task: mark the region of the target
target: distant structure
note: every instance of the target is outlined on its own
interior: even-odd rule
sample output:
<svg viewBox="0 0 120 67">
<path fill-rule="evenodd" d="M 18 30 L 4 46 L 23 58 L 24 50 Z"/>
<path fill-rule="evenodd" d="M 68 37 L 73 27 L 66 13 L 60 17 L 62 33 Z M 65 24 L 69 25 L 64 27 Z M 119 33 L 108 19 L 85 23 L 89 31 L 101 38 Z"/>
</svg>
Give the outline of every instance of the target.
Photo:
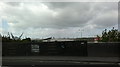
<svg viewBox="0 0 120 67">
<path fill-rule="evenodd" d="M 53 37 L 50 37 L 42 40 L 45 42 L 50 42 L 52 38 Z"/>
<path fill-rule="evenodd" d="M 95 37 L 88 37 L 84 38 L 76 38 L 75 41 L 84 40 L 88 41 L 89 42 L 94 42 Z"/>
<path fill-rule="evenodd" d="M 8 32 L 8 33 L 5 37 L 5 35 L 2 36 L 1 34 L 2 42 L 9 42 L 18 41 L 22 41 L 21 37 L 23 36 L 23 32 L 19 37 L 13 35 L 13 34 Z"/>
<path fill-rule="evenodd" d="M 13 40 L 21 40 L 21 38 L 23 34 L 23 33 L 18 37 L 13 36 L 12 32 L 11 34 Z M 8 33 L 8 34 L 10 38 L 9 31 Z"/>
<path fill-rule="evenodd" d="M 62 41 L 74 41 L 74 39 L 72 38 L 56 38 L 52 37 L 54 38 L 51 37 L 49 38 L 44 39 L 41 41 L 45 42 L 49 42 Z"/>
</svg>

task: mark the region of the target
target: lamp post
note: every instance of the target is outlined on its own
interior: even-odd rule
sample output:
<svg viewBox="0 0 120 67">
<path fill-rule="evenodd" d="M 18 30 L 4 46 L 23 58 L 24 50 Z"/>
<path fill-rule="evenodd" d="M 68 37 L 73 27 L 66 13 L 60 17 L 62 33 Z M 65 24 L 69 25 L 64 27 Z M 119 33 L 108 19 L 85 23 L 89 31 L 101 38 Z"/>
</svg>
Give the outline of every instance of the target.
<svg viewBox="0 0 120 67">
<path fill-rule="evenodd" d="M 82 32 L 85 30 L 81 29 L 81 31 L 79 28 L 79 30 L 81 33 L 81 39 L 82 37 Z"/>
</svg>

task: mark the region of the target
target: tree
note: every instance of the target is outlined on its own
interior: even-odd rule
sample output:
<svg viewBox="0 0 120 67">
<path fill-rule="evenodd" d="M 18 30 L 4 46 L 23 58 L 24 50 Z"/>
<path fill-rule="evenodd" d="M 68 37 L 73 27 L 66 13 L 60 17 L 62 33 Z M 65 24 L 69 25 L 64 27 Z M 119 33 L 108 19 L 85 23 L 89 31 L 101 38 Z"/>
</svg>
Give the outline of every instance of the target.
<svg viewBox="0 0 120 67">
<path fill-rule="evenodd" d="M 107 29 L 105 29 L 102 33 L 102 40 L 103 42 L 107 42 L 108 40 L 108 36 Z"/>
<path fill-rule="evenodd" d="M 102 33 L 102 38 L 101 36 L 102 40 L 100 41 L 105 42 L 120 42 L 120 33 L 116 28 L 115 30 L 113 26 L 113 28 L 107 32 L 107 29 L 105 29 Z"/>
</svg>

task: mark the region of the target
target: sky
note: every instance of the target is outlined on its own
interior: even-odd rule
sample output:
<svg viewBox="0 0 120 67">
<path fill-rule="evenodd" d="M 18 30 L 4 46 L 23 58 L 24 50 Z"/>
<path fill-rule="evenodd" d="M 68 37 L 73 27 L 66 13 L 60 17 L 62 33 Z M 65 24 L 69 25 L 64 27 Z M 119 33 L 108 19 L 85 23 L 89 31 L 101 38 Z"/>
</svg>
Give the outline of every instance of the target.
<svg viewBox="0 0 120 67">
<path fill-rule="evenodd" d="M 112 27 L 118 28 L 118 3 L 116 2 L 0 2 L 0 20 L 1 18 L 0 25 L 0 31 L 3 34 L 7 35 L 8 32 L 12 32 L 15 36 L 21 36 L 19 35 L 23 32 L 24 33 L 23 37 L 40 38 L 54 37 L 57 38 L 69 38 L 88 37 L 92 37 L 97 35 L 101 35 L 102 31 L 105 29 L 112 29 Z"/>
</svg>

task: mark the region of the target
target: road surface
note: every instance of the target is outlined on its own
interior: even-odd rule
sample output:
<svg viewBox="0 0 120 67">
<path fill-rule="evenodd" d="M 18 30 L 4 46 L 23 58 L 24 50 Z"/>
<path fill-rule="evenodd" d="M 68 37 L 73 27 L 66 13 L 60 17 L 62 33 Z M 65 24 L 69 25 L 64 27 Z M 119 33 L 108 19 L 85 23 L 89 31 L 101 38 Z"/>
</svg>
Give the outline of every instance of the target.
<svg viewBox="0 0 120 67">
<path fill-rule="evenodd" d="M 105 64 L 103 65 L 110 64 L 117 64 L 117 66 L 120 62 L 120 58 L 118 57 L 85 57 L 71 56 L 18 56 L 20 57 L 14 56 L 10 56 L 12 57 L 2 57 L 2 64 L 5 65 L 84 65 L 99 64 L 97 65 Z"/>
</svg>

